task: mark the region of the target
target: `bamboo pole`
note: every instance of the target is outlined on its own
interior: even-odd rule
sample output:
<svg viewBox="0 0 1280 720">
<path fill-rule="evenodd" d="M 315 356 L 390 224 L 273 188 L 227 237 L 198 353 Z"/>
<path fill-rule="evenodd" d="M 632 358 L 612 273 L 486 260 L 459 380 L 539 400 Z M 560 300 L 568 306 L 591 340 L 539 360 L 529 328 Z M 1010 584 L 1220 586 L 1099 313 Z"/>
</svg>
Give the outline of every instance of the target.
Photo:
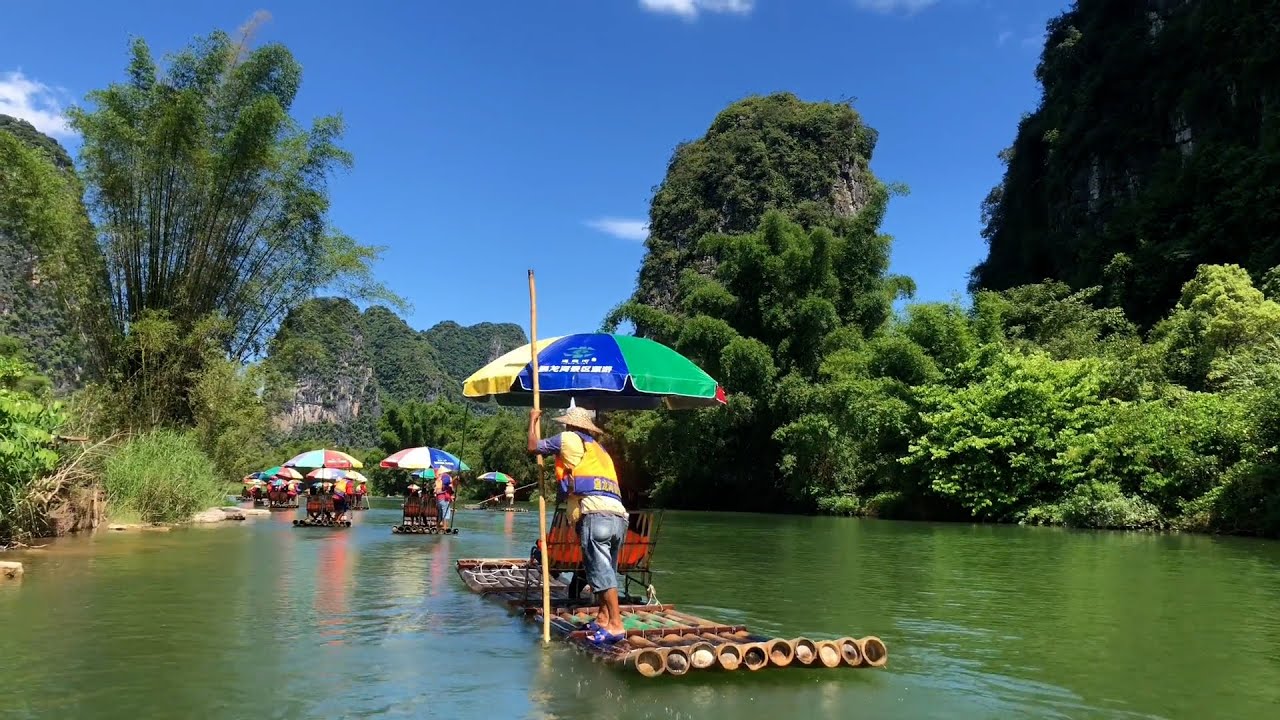
<svg viewBox="0 0 1280 720">
<path fill-rule="evenodd" d="M 479 503 L 481 505 L 504 497 L 505 491 L 504 492 L 484 500 Z M 516 492 L 532 487 L 539 483 L 533 482 L 516 488 Z"/>
<path fill-rule="evenodd" d="M 543 634 L 543 645 L 550 645 L 550 620 L 551 616 L 549 564 L 547 542 L 547 529 L 544 468 L 543 457 L 539 453 L 536 458 L 538 469 L 539 501 L 539 528 L 541 567 Z M 531 315 L 531 373 L 532 377 L 533 409 L 540 411 L 540 392 L 537 337 L 537 310 L 535 277 L 533 269 L 529 269 L 528 275 Z M 535 438 L 540 439 L 540 422 L 535 424 Z"/>
</svg>

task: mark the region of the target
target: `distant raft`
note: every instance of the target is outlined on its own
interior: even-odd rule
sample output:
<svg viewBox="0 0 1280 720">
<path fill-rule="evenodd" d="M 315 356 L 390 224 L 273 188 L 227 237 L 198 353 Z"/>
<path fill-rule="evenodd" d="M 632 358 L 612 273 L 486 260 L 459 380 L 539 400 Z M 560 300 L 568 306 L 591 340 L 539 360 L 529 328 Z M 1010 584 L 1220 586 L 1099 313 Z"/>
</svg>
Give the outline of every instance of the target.
<svg viewBox="0 0 1280 720">
<path fill-rule="evenodd" d="M 352 526 L 351 520 L 345 520 L 341 521 L 326 519 L 321 519 L 315 520 L 308 518 L 309 519 L 293 520 L 293 527 L 317 527 L 340 528 L 348 528 Z"/>
</svg>

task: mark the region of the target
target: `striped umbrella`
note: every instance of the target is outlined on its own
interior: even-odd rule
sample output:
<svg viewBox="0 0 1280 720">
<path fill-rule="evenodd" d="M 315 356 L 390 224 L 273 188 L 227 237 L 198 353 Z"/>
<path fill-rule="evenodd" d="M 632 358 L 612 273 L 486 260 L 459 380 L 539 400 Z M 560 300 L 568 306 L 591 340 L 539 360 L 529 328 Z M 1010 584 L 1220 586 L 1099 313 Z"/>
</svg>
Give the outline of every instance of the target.
<svg viewBox="0 0 1280 720">
<path fill-rule="evenodd" d="M 347 476 L 346 471 L 330 468 L 320 468 L 309 472 L 306 476 L 307 479 L 317 481 L 329 481 L 334 482 L 344 480 Z"/>
<path fill-rule="evenodd" d="M 505 473 L 499 472 L 490 472 L 482 475 L 477 479 L 491 481 L 499 483 L 515 482 L 515 479 Z"/>
<path fill-rule="evenodd" d="M 360 484 L 368 484 L 368 478 L 359 472 L 354 470 L 346 471 L 346 477 L 355 483 Z"/>
<path fill-rule="evenodd" d="M 411 477 L 416 477 L 424 479 L 436 479 L 436 472 L 431 468 L 426 468 L 417 472 L 411 473 Z"/>
<path fill-rule="evenodd" d="M 299 480 L 303 478 L 303 474 L 291 467 L 276 466 L 260 472 L 260 475 L 269 478 L 273 477 L 288 480 Z"/>
<path fill-rule="evenodd" d="M 380 466 L 384 468 L 413 470 L 431 468 L 443 468 L 450 471 L 465 471 L 470 470 L 469 466 L 458 457 L 443 450 L 430 447 L 415 447 L 404 449 L 391 455 L 381 461 Z"/>
<path fill-rule="evenodd" d="M 364 467 L 362 462 L 350 455 L 336 450 L 324 449 L 305 452 L 294 457 L 284 464 L 285 467 L 348 469 L 358 469 Z"/>
</svg>

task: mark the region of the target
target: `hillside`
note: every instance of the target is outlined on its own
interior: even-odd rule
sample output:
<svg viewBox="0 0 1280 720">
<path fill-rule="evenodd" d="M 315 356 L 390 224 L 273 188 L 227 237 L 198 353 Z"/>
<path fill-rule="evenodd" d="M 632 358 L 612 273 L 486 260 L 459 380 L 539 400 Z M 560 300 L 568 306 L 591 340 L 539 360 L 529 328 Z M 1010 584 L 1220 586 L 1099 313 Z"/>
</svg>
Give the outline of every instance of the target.
<svg viewBox="0 0 1280 720">
<path fill-rule="evenodd" d="M 392 311 L 377 305 L 362 312 L 346 299 L 322 298 L 308 301 L 287 317 L 269 346 L 266 363 L 280 384 L 281 403 L 275 409 L 276 428 L 286 436 L 321 436 L 352 445 L 369 445 L 376 439 L 377 421 L 386 407 L 412 401 L 428 402 L 440 398 L 459 399 L 463 378 L 499 354 L 526 342 L 523 330 L 516 325 L 487 323 L 464 327 L 452 322 L 443 322 L 427 331 L 416 331 Z"/>
<path fill-rule="evenodd" d="M 1280 185 L 1280 46 L 1275 41 L 1275 20 L 1280 9 L 1275 2 L 1230 3 L 1195 0 L 1151 0 L 1139 4 L 1081 0 L 1049 24 L 1046 43 L 1036 74 L 1044 93 L 1039 107 L 1020 122 L 1012 147 L 1003 154 L 1008 166 L 1002 183 L 992 191 L 983 209 L 989 255 L 972 271 L 972 289 L 1005 289 L 1050 278 L 1081 288 L 1103 285 L 1105 299 L 1121 304 L 1132 319 L 1148 326 L 1175 305 L 1182 287 L 1204 263 L 1239 263 L 1257 280 L 1280 262 Z"/>
<path fill-rule="evenodd" d="M 34 165 L 57 168 L 50 175 L 65 174 L 67 183 L 69 211 L 81 217 L 87 226 L 87 213 L 80 199 L 80 186 L 69 155 L 57 141 L 39 132 L 28 122 L 0 114 L 0 132 L 18 140 L 21 145 L 0 153 L 0 191 L 8 195 L 6 202 L 0 202 L 0 299 L 0 336 L 8 336 L 24 349 L 24 353 L 62 392 L 74 388 L 81 382 L 85 364 L 83 347 L 66 310 L 57 286 L 41 268 L 43 259 L 39 239 L 34 237 L 30 217 L 24 217 L 20 189 L 29 189 L 32 184 L 31 172 L 39 170 Z M 87 251 L 96 252 L 91 234 L 86 233 L 82 240 Z M 5 187 L 9 181 L 23 186 L 10 193 Z M 16 200 L 17 204 L 11 207 L 8 200 Z"/>
<path fill-rule="evenodd" d="M 870 204 L 879 184 L 868 168 L 878 136 L 850 105 L 835 103 L 806 103 L 788 92 L 765 96 L 753 96 L 730 105 L 718 114 L 703 137 L 680 145 L 670 159 L 666 175 L 651 200 L 647 252 L 641 266 L 634 301 L 660 310 L 674 309 L 682 269 L 693 266 L 706 275 L 713 269 L 711 259 L 694 248 L 707 233 L 746 233 L 754 230 L 768 209 L 782 210 L 806 226 L 853 217 Z"/>
</svg>

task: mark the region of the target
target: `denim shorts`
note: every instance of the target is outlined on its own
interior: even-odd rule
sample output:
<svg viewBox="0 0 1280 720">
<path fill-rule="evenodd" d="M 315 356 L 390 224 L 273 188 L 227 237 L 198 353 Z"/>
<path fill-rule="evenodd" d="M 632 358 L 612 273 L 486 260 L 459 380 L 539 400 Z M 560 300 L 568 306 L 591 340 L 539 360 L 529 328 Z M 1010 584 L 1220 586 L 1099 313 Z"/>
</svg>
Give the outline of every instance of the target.
<svg viewBox="0 0 1280 720">
<path fill-rule="evenodd" d="M 582 516 L 576 528 L 581 542 L 585 572 L 592 591 L 597 593 L 618 587 L 617 568 L 620 549 L 625 538 L 628 525 L 627 518 L 607 513 L 587 513 Z"/>
<path fill-rule="evenodd" d="M 438 517 L 439 521 L 448 521 L 449 519 L 448 515 L 451 503 L 449 500 L 441 500 L 437 499 Z"/>
</svg>

